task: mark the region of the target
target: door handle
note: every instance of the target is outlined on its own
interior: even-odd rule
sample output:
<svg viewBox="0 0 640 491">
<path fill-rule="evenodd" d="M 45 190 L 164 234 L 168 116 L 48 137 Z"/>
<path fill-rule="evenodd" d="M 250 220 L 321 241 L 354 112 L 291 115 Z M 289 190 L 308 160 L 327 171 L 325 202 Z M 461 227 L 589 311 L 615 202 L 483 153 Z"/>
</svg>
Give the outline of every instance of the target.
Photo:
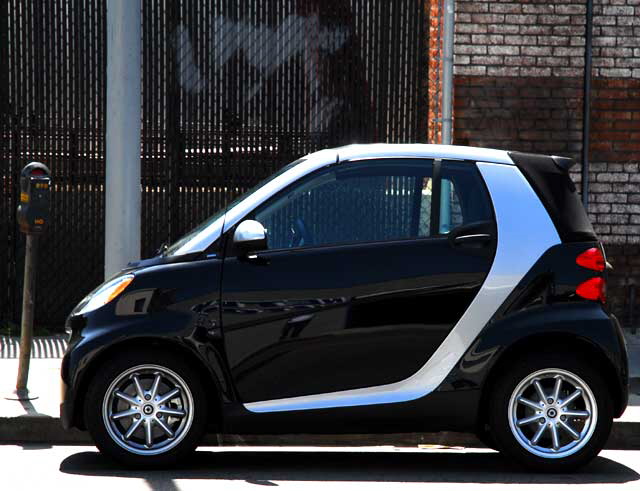
<svg viewBox="0 0 640 491">
<path fill-rule="evenodd" d="M 280 340 L 286 339 L 297 338 L 299 337 L 303 329 L 306 328 L 314 317 L 314 314 L 308 314 L 295 317 L 291 319 L 287 322 L 281 335 Z"/>
<path fill-rule="evenodd" d="M 249 254 L 243 258 L 241 259 L 249 263 L 251 263 L 257 265 L 269 265 L 271 261 L 267 258 L 263 256 L 256 253 L 251 253 L 253 254 Z"/>
<path fill-rule="evenodd" d="M 490 234 L 482 233 L 480 234 L 471 234 L 458 236 L 454 238 L 454 244 L 459 245 L 489 242 L 492 238 Z"/>
</svg>

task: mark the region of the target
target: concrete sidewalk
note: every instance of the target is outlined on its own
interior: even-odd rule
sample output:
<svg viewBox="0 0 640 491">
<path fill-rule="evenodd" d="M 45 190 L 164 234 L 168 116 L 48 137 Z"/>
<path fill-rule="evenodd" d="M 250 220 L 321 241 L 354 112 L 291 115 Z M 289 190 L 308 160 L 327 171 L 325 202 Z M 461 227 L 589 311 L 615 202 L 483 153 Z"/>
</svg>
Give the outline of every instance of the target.
<svg viewBox="0 0 640 491">
<path fill-rule="evenodd" d="M 59 418 L 60 391 L 59 384 L 60 358 L 32 359 L 28 387 L 39 399 L 23 402 L 5 400 L 5 396 L 11 393 L 15 386 L 18 364 L 18 359 L 0 359 L 0 443 L 86 444 L 91 442 L 87 433 L 76 430 L 66 431 L 62 429 Z M 426 445 L 472 447 L 483 447 L 474 435 L 450 432 L 433 433 L 378 435 L 281 435 L 267 436 L 209 435 L 203 444 L 216 445 L 338 445 L 347 446 L 380 445 L 409 446 Z M 615 422 L 607 449 L 640 449 L 640 378 L 636 378 L 631 386 L 634 393 L 630 399 L 630 404 L 624 415 Z M 631 364 L 632 375 L 640 377 L 640 336 L 637 343 L 630 344 L 630 354 L 634 357 Z"/>
</svg>

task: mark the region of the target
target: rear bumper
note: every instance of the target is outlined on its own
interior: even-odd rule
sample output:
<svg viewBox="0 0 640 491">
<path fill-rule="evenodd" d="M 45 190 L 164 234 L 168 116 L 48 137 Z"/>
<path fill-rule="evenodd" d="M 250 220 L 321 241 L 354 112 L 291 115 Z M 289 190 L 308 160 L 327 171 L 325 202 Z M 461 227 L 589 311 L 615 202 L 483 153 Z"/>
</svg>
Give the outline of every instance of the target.
<svg viewBox="0 0 640 491">
<path fill-rule="evenodd" d="M 628 406 L 629 394 L 629 376 L 628 353 L 625 338 L 618 320 L 612 313 L 609 316 L 618 339 L 619 346 L 618 355 L 618 360 L 614 362 L 619 375 L 620 385 L 619 389 L 620 397 L 620 403 L 616 409 L 615 417 L 620 417 L 624 412 Z"/>
</svg>

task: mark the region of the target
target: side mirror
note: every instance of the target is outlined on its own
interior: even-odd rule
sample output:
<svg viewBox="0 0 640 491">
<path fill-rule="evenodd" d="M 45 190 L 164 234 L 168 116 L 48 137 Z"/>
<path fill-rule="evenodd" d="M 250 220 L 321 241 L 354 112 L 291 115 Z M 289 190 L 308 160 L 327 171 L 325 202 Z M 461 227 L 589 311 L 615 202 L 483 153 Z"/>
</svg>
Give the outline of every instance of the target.
<svg viewBox="0 0 640 491">
<path fill-rule="evenodd" d="M 265 227 L 260 222 L 253 220 L 245 220 L 238 225 L 234 233 L 233 238 L 234 246 L 238 253 L 238 255 L 245 255 L 251 252 L 267 249 L 267 239 Z"/>
</svg>

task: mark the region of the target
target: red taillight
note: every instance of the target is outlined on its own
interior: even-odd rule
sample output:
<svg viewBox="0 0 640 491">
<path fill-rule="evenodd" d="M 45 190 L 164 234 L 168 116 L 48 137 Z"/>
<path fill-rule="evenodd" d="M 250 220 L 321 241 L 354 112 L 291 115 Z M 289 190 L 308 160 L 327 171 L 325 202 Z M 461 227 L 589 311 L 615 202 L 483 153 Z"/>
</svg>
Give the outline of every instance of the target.
<svg viewBox="0 0 640 491">
<path fill-rule="evenodd" d="M 576 259 L 576 263 L 581 266 L 588 269 L 601 272 L 605 270 L 606 264 L 604 256 L 599 248 L 593 247 L 581 253 Z"/>
<path fill-rule="evenodd" d="M 607 302 L 606 301 L 606 284 L 604 278 L 592 278 L 586 281 L 585 281 L 579 285 L 576 289 L 576 293 L 580 296 L 586 299 L 591 300 L 598 300 L 603 303 Z"/>
</svg>

